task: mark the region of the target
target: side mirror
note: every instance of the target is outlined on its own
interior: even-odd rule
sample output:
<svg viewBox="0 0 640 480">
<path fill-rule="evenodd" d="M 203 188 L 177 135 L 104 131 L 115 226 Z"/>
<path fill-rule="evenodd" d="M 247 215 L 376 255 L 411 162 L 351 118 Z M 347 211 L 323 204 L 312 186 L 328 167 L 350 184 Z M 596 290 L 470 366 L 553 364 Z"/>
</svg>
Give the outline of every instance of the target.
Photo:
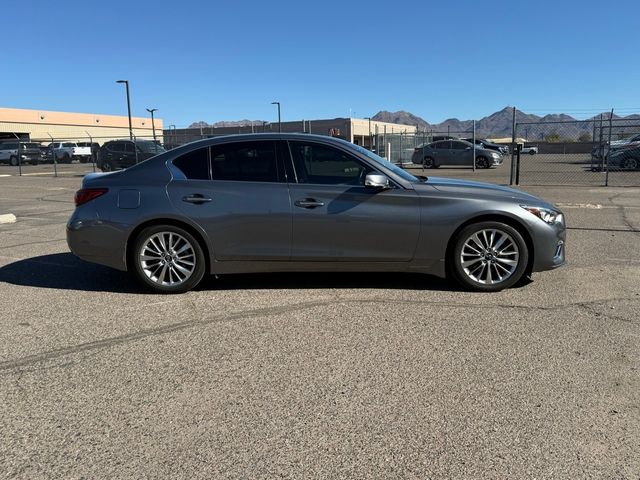
<svg viewBox="0 0 640 480">
<path fill-rule="evenodd" d="M 366 175 L 365 180 L 365 187 L 372 188 L 378 190 L 383 190 L 391 188 L 389 178 L 384 175 L 377 173 L 371 173 Z"/>
</svg>

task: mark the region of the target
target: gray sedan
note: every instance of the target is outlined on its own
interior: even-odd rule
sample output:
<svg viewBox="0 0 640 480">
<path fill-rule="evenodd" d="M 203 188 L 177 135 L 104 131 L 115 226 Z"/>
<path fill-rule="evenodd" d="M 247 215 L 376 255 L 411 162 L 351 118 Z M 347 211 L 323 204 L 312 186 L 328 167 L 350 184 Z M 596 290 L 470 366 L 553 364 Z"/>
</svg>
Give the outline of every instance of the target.
<svg viewBox="0 0 640 480">
<path fill-rule="evenodd" d="M 491 184 L 436 178 L 416 177 L 363 148 L 338 139 L 304 134 L 260 134 L 231 136 L 199 141 L 169 151 L 123 171 L 87 175 L 75 197 L 77 207 L 67 225 L 67 242 L 73 253 L 85 260 L 132 272 L 143 285 L 157 292 L 176 293 L 194 288 L 206 274 L 226 274 L 252 272 L 317 271 L 419 272 L 456 279 L 463 287 L 483 291 L 496 291 L 515 285 L 524 275 L 561 266 L 565 261 L 565 223 L 563 214 L 550 203 L 520 191 Z"/>
<path fill-rule="evenodd" d="M 492 166 L 497 166 L 503 164 L 503 155 L 492 149 L 485 148 L 481 145 L 476 145 L 475 151 L 471 142 L 460 140 L 442 140 L 416 147 L 412 156 L 412 163 L 420 165 L 426 168 L 437 168 L 443 165 L 460 166 L 472 166 L 475 158 L 476 168 L 489 168 Z"/>
</svg>

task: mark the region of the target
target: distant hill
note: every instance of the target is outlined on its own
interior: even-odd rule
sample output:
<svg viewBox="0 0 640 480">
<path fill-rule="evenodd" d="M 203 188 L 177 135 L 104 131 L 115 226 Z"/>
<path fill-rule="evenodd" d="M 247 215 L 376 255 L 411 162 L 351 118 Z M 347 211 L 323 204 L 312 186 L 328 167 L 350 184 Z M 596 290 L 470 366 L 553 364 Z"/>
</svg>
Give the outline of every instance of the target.
<svg viewBox="0 0 640 480">
<path fill-rule="evenodd" d="M 536 125 L 521 125 L 518 135 L 522 137 L 526 136 L 532 140 L 540 140 L 549 135 L 557 135 L 562 138 L 576 139 L 582 136 L 591 136 L 593 131 L 593 124 L 585 123 L 578 123 L 577 119 L 567 114 L 552 114 L 540 116 L 516 110 L 516 119 L 517 123 L 536 122 L 570 122 L 574 121 L 577 123 Z M 409 125 L 417 125 L 419 129 L 441 134 L 449 132 L 454 136 L 471 135 L 473 128 L 473 121 L 452 118 L 436 124 L 432 124 L 420 117 L 405 111 L 393 112 L 381 111 L 371 118 L 380 121 L 391 122 Z M 476 121 L 476 135 L 482 137 L 509 137 L 512 133 L 513 112 L 512 107 L 506 107 L 501 110 Z M 639 131 L 640 115 L 635 114 L 623 117 L 614 114 L 613 119 L 635 120 L 630 130 Z M 609 120 L 610 112 L 602 112 L 604 121 Z M 600 113 L 590 118 L 596 120 L 600 119 Z M 619 128 L 617 133 L 623 133 L 624 129 Z"/>
</svg>

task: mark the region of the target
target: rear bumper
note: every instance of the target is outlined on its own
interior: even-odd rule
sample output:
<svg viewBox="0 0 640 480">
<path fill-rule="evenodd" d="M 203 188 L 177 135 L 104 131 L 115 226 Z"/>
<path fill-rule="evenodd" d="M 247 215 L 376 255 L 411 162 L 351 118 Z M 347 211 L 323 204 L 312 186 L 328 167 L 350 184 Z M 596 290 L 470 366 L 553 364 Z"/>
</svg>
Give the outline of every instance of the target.
<svg viewBox="0 0 640 480">
<path fill-rule="evenodd" d="M 95 213 L 94 207 L 90 203 L 76 209 L 74 213 L 67 223 L 66 234 L 68 246 L 72 253 L 81 259 L 120 270 L 126 270 L 126 235 L 124 231 L 99 219 Z"/>
</svg>

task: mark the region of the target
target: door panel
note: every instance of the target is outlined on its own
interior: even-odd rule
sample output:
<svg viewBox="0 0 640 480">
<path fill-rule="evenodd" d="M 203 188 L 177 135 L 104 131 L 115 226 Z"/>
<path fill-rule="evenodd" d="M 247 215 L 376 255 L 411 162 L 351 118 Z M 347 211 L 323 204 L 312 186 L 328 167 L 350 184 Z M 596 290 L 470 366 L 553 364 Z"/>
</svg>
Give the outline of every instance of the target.
<svg viewBox="0 0 640 480">
<path fill-rule="evenodd" d="M 374 192 L 364 187 L 340 185 L 315 185 L 291 184 L 290 191 L 292 203 L 303 201 L 313 201 L 322 205 L 311 207 L 293 206 L 293 235 L 292 260 L 301 261 L 327 260 L 332 261 L 391 261 L 406 262 L 412 260 L 418 238 L 420 222 L 418 198 L 414 190 L 395 189 L 378 192 Z"/>
<path fill-rule="evenodd" d="M 291 245 L 291 209 L 287 184 L 231 181 L 174 180 L 168 186 L 167 190 L 172 203 L 181 212 L 204 229 L 213 243 L 212 248 L 215 259 L 220 261 L 233 260 L 289 260 Z M 202 198 L 201 202 L 197 200 L 198 196 Z"/>
</svg>

